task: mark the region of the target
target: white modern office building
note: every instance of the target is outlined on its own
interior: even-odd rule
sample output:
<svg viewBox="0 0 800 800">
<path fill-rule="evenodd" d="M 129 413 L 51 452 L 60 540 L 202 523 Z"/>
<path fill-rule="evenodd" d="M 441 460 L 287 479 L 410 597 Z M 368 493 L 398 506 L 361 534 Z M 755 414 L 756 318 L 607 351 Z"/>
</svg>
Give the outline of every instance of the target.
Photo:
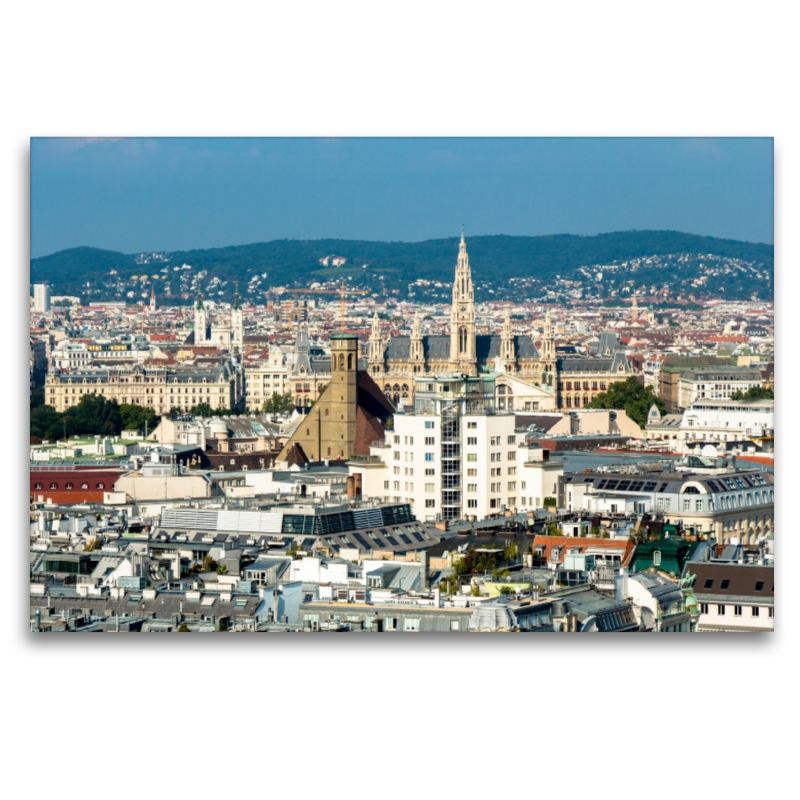
<svg viewBox="0 0 800 800">
<path fill-rule="evenodd" d="M 555 496 L 561 465 L 548 459 L 546 450 L 526 447 L 524 433 L 516 431 L 516 417 L 512 412 L 495 408 L 495 377 L 495 373 L 475 377 L 453 374 L 415 379 L 413 410 L 394 415 L 394 429 L 387 432 L 384 442 L 373 445 L 370 457 L 350 462 L 350 473 L 361 473 L 363 495 L 411 503 L 417 518 L 425 521 L 456 520 L 469 516 L 481 519 L 490 515 L 541 507 L 544 497 Z"/>
<path fill-rule="evenodd" d="M 50 313 L 51 307 L 51 291 L 50 286 L 46 283 L 41 283 L 39 284 L 34 284 L 34 311 L 38 313 Z"/>
</svg>

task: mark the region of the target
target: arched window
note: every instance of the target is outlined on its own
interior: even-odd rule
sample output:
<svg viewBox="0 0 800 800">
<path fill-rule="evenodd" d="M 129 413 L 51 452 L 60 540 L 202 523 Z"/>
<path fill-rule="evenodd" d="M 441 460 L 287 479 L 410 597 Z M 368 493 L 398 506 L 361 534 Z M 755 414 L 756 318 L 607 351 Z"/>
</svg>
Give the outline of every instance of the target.
<svg viewBox="0 0 800 800">
<path fill-rule="evenodd" d="M 57 483 L 53 482 L 51 482 L 50 485 L 50 489 L 57 489 Z"/>
<path fill-rule="evenodd" d="M 88 483 L 85 482 L 81 484 L 81 488 L 83 489 L 87 489 L 89 488 Z"/>
<path fill-rule="evenodd" d="M 97 489 L 104 489 L 104 483 L 102 482 L 98 482 L 97 485 Z"/>
<path fill-rule="evenodd" d="M 308 427 L 306 430 L 306 436 L 310 436 L 310 430 Z"/>
<path fill-rule="evenodd" d="M 353 368 L 353 354 L 351 353 L 349 354 L 348 355 L 347 362 L 347 366 L 348 370 L 352 370 Z"/>
<path fill-rule="evenodd" d="M 72 483 L 67 483 L 65 487 L 67 489 L 72 489 L 74 488 Z"/>
<path fill-rule="evenodd" d="M 35 489 L 42 489 L 42 484 L 40 483 L 36 483 L 35 485 Z"/>
<path fill-rule="evenodd" d="M 326 417 L 329 416 L 329 409 L 326 408 L 325 411 L 325 415 Z"/>
<path fill-rule="evenodd" d="M 330 456 L 331 456 L 331 449 L 329 446 L 327 449 L 327 455 Z"/>
<path fill-rule="evenodd" d="M 467 331 L 465 327 L 459 328 L 459 353 L 466 353 L 467 349 Z"/>
<path fill-rule="evenodd" d="M 345 366 L 344 354 L 340 354 L 338 363 L 339 365 L 339 370 L 344 370 Z"/>
</svg>

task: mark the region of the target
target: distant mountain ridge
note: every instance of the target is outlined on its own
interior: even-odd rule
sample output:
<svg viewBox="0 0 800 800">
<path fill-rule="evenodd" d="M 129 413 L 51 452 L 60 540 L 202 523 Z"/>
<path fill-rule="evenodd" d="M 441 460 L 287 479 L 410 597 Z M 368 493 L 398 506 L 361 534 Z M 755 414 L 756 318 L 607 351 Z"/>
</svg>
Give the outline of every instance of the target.
<svg viewBox="0 0 800 800">
<path fill-rule="evenodd" d="M 220 248 L 177 251 L 161 255 L 127 254 L 90 247 L 73 248 L 30 260 L 31 283 L 49 280 L 56 294 L 81 294 L 90 299 L 119 299 L 121 283 L 128 284 L 132 276 L 148 276 L 144 284 L 150 287 L 152 274 L 162 279 L 152 281 L 158 295 L 167 281 L 174 296 L 187 287 L 176 285 L 177 268 L 188 263 L 192 275 L 204 271 L 203 285 L 217 278 L 224 300 L 229 298 L 234 280 L 253 294 L 264 291 L 271 285 L 306 284 L 345 276 L 376 291 L 397 290 L 406 297 L 409 284 L 419 280 L 451 282 L 458 249 L 458 237 L 411 243 L 332 239 L 312 240 L 281 240 Z M 698 286 L 705 291 L 721 291 L 727 297 L 748 297 L 755 292 L 762 300 L 772 298 L 774 275 L 774 246 L 667 231 L 628 231 L 587 236 L 566 234 L 546 236 L 467 236 L 467 244 L 475 282 L 493 286 L 495 292 L 509 291 L 508 279 L 529 278 L 544 285 L 558 278 L 592 283 L 588 276 L 602 271 L 601 267 L 639 259 L 637 278 L 644 285 L 672 280 L 693 286 L 693 272 L 704 266 L 707 276 Z M 717 274 L 705 264 L 711 255 L 733 273 Z M 321 263 L 330 255 L 347 259 L 341 266 Z M 677 255 L 685 256 L 677 261 L 662 258 Z"/>
</svg>

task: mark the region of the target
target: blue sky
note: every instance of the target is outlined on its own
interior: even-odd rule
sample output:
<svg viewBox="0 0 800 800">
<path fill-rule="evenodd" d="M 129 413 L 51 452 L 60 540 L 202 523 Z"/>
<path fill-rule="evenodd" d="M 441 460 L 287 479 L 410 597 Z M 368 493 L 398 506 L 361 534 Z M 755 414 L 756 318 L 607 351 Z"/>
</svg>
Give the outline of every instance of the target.
<svg viewBox="0 0 800 800">
<path fill-rule="evenodd" d="M 417 241 L 456 235 L 464 222 L 468 234 L 590 234 L 633 229 L 665 229 L 749 241 L 773 243 L 773 140 L 769 138 L 462 138 L 255 139 L 251 138 L 49 139 L 31 139 L 31 257 L 39 257 L 65 248 L 85 245 L 126 252 L 205 248 L 290 238 L 331 238 Z"/>
</svg>

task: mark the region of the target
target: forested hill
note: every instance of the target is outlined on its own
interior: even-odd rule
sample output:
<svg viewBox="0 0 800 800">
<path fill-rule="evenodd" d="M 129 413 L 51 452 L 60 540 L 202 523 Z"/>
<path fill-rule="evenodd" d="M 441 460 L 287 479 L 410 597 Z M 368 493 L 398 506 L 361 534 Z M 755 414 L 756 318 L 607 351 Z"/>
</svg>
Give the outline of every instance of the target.
<svg viewBox="0 0 800 800">
<path fill-rule="evenodd" d="M 198 273 L 204 286 L 216 278 L 219 299 L 229 299 L 234 281 L 238 279 L 243 295 L 257 296 L 273 285 L 304 285 L 342 277 L 377 291 L 397 291 L 401 296 L 420 293 L 408 286 L 417 281 L 451 282 L 458 249 L 458 237 L 420 242 L 376 242 L 332 239 L 308 241 L 286 240 L 221 248 L 154 254 L 125 254 L 88 247 L 74 248 L 31 260 L 31 283 L 49 280 L 55 294 L 80 294 L 86 299 L 141 299 L 142 289 L 155 285 L 157 295 L 178 300 L 191 286 Z M 577 279 L 588 293 L 614 294 L 633 278 L 644 287 L 674 284 L 688 292 L 746 298 L 754 294 L 763 299 L 772 299 L 774 255 L 773 245 L 726 240 L 668 231 L 630 231 L 589 236 L 467 236 L 469 256 L 480 295 L 489 291 L 497 298 L 509 292 L 509 279 L 526 279 L 526 292 L 537 296 L 557 282 Z M 334 265 L 333 258 L 347 259 Z"/>
</svg>

